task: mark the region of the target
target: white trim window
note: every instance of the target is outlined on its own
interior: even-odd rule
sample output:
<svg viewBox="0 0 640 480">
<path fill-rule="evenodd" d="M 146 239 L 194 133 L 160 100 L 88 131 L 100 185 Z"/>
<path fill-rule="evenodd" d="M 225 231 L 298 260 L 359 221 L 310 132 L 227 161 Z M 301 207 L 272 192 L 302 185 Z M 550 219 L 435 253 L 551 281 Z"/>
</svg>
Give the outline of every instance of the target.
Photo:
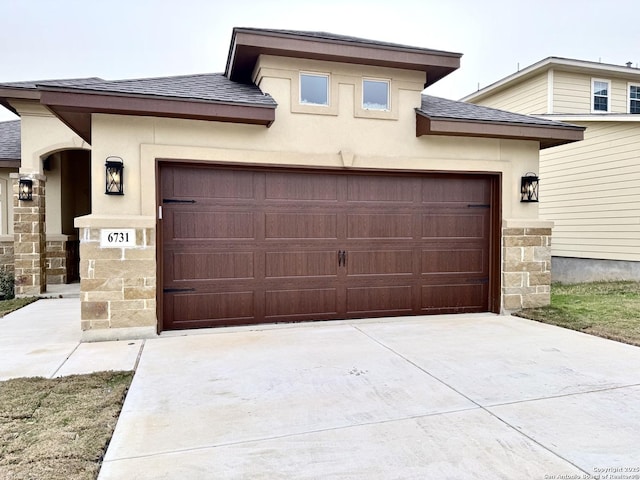
<svg viewBox="0 0 640 480">
<path fill-rule="evenodd" d="M 329 74 L 305 73 L 300 73 L 300 104 L 306 105 L 329 106 Z"/>
<path fill-rule="evenodd" d="M 387 80 L 367 79 L 363 79 L 362 98 L 362 108 L 367 110 L 390 111 L 390 82 Z"/>
<path fill-rule="evenodd" d="M 592 79 L 592 112 L 610 112 L 610 80 Z"/>
<path fill-rule="evenodd" d="M 628 113 L 633 114 L 640 114 L 640 84 L 634 84 L 628 83 L 628 94 L 629 92 L 628 101 Z"/>
</svg>

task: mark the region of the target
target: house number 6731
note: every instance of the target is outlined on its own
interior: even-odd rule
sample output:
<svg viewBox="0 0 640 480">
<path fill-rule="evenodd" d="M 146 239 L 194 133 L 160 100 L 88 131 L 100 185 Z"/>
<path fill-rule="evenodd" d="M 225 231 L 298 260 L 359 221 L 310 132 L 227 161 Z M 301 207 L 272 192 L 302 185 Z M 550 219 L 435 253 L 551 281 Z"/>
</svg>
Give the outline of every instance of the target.
<svg viewBox="0 0 640 480">
<path fill-rule="evenodd" d="M 129 232 L 113 232 L 108 234 L 107 239 L 109 243 L 128 243 L 129 241 Z"/>
<path fill-rule="evenodd" d="M 136 237 L 135 233 L 135 229 L 101 229 L 101 248 L 109 248 L 135 247 L 135 241 Z"/>
</svg>

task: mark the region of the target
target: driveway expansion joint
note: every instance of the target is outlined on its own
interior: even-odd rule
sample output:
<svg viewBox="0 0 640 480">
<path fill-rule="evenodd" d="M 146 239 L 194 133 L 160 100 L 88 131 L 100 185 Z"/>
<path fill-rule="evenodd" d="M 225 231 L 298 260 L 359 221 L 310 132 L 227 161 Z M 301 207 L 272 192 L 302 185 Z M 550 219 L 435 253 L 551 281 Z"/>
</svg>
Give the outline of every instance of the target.
<svg viewBox="0 0 640 480">
<path fill-rule="evenodd" d="M 539 397 L 514 401 L 501 403 L 497 403 L 488 405 L 484 405 L 484 408 L 491 408 L 514 405 L 527 403 L 561 398 L 605 392 L 631 388 L 640 387 L 640 383 L 636 383 L 634 384 L 630 384 L 596 389 L 577 392 Z"/>
<path fill-rule="evenodd" d="M 257 443 L 288 438 L 294 438 L 300 436 L 320 433 L 334 431 L 346 430 L 352 428 L 380 425 L 424 418 L 440 416 L 478 410 L 483 408 L 475 407 L 470 407 L 423 414 L 417 415 L 413 415 L 376 421 L 357 423 L 298 432 L 272 436 L 255 438 L 215 444 L 203 445 L 195 447 L 161 451 L 146 454 L 114 458 L 102 462 L 107 463 L 144 458 L 153 458 L 153 457 L 212 449 L 251 443 Z"/>
<path fill-rule="evenodd" d="M 354 328 L 378 344 L 404 360 L 440 383 L 449 388 L 475 405 L 486 413 L 517 433 L 523 436 L 549 453 L 579 470 L 586 475 L 590 473 L 567 458 L 563 456 L 516 427 L 473 399 L 434 375 L 416 363 L 376 338 L 360 329 L 358 326 L 353 325 Z"/>
</svg>

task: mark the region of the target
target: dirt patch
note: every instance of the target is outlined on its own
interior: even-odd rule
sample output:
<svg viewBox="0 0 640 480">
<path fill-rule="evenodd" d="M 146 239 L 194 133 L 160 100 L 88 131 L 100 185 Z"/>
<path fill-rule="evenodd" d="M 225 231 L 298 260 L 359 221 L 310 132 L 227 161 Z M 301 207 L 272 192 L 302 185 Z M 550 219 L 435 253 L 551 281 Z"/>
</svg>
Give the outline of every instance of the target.
<svg viewBox="0 0 640 480">
<path fill-rule="evenodd" d="M 54 379 L 32 378 L 11 379 L 0 383 L 0 479 L 15 480 L 37 479 L 58 480 L 97 479 L 101 461 L 116 424 L 127 391 L 133 377 L 133 372 L 102 372 L 88 375 L 77 375 Z"/>
</svg>

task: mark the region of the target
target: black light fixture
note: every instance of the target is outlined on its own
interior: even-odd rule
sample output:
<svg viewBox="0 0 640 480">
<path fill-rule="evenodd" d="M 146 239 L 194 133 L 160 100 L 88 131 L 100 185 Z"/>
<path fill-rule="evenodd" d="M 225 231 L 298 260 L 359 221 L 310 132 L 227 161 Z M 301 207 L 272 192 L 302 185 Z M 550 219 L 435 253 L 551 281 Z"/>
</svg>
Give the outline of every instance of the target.
<svg viewBox="0 0 640 480">
<path fill-rule="evenodd" d="M 18 195 L 18 199 L 22 201 L 33 201 L 33 183 L 32 179 L 26 178 L 19 178 Z"/>
<path fill-rule="evenodd" d="M 538 202 L 538 197 L 539 177 L 535 173 L 531 172 L 527 172 L 525 176 L 521 177 L 521 202 Z"/>
<path fill-rule="evenodd" d="M 123 195 L 123 162 L 122 158 L 113 156 L 108 156 L 105 164 L 106 172 L 106 187 L 105 194 L 112 195 Z"/>
</svg>

